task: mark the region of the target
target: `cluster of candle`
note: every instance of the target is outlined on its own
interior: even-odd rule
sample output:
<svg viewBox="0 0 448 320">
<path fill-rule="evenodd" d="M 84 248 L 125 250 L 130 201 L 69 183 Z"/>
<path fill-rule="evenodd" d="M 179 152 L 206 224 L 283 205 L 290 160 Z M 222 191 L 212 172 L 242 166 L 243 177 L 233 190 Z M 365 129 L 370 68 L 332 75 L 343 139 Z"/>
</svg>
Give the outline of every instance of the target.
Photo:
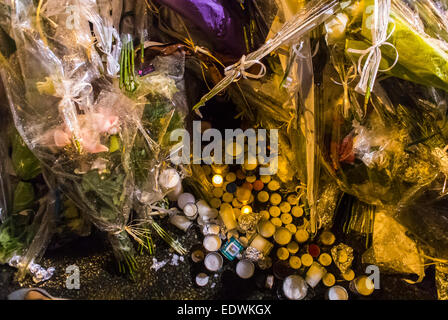
<svg viewBox="0 0 448 320">
<path fill-rule="evenodd" d="M 344 287 L 336 285 L 335 272 L 328 272 L 335 269 L 331 249 L 336 239 L 331 231 L 323 231 L 314 242 L 310 240 L 309 225 L 300 194 L 283 192 L 280 183 L 275 176 L 257 175 L 257 164 L 245 163 L 239 166 L 217 165 L 203 166 L 206 175 L 214 187 L 209 201 L 201 200 L 197 201 L 192 193 L 177 194 L 177 204 L 184 214 L 170 217 L 171 222 L 186 231 L 194 220 L 203 227 L 203 249 L 194 251 L 191 256 L 195 262 L 202 261 L 209 272 L 218 272 L 223 266 L 223 256 L 230 260 L 237 258 L 236 273 L 243 279 L 251 278 L 254 273 L 256 260 L 243 257 L 244 250 L 250 248 L 255 249 L 265 259 L 274 260 L 273 271 L 276 278 L 284 280 L 285 295 L 290 299 L 303 298 L 307 292 L 290 293 L 296 283 L 296 291 L 302 288 L 315 287 L 321 282 L 328 288 L 327 299 L 347 299 L 348 295 Z M 350 281 L 359 294 L 367 295 L 374 291 L 364 290 L 359 277 L 355 279 L 355 273 L 351 269 L 341 275 L 341 280 Z M 201 273 L 196 282 L 201 286 L 206 285 L 208 277 Z M 253 217 L 254 226 L 243 224 L 249 216 Z M 344 263 L 344 254 L 337 257 L 339 263 Z M 284 274 L 279 270 L 287 271 Z"/>
</svg>

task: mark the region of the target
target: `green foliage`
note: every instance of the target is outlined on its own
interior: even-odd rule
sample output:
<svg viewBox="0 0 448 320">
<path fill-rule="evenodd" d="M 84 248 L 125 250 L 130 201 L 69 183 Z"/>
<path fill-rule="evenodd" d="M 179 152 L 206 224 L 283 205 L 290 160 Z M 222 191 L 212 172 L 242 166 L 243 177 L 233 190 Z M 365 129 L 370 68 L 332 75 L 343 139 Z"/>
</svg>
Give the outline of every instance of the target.
<svg viewBox="0 0 448 320">
<path fill-rule="evenodd" d="M 18 183 L 14 192 L 13 207 L 13 211 L 14 213 L 18 213 L 24 210 L 29 209 L 30 209 L 33 204 L 35 199 L 35 195 L 33 185 L 30 183 L 22 181 Z"/>
<path fill-rule="evenodd" d="M 41 168 L 40 163 L 33 153 L 29 150 L 27 146 L 16 130 L 12 135 L 12 161 L 13 167 L 18 177 L 23 180 L 30 180 L 34 178 L 41 173 Z"/>
</svg>

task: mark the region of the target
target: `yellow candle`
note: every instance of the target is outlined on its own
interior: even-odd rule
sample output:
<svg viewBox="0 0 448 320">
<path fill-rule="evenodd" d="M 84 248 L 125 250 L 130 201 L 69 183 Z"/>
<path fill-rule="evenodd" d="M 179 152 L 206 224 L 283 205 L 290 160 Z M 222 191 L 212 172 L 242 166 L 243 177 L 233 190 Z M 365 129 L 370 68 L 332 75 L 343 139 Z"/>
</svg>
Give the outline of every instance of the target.
<svg viewBox="0 0 448 320">
<path fill-rule="evenodd" d="M 312 265 L 313 261 L 313 257 L 309 254 L 303 254 L 301 257 L 301 261 L 304 266 L 308 267 Z"/>
<path fill-rule="evenodd" d="M 256 169 L 257 168 L 257 164 L 255 159 L 254 163 L 249 163 L 246 159 L 243 165 L 243 170 L 247 172 L 248 171 L 252 171 Z"/>
<path fill-rule="evenodd" d="M 291 210 L 291 205 L 287 202 L 281 202 L 279 206 L 280 210 L 284 213 L 289 213 Z"/>
<path fill-rule="evenodd" d="M 261 174 L 260 179 L 264 184 L 268 184 L 271 180 L 271 176 L 269 175 L 262 175 Z"/>
<path fill-rule="evenodd" d="M 269 199 L 269 194 L 265 191 L 260 191 L 257 196 L 258 201 L 262 203 L 264 203 L 268 201 Z"/>
<path fill-rule="evenodd" d="M 362 295 L 367 296 L 373 293 L 374 289 L 374 284 L 372 280 L 368 277 L 366 276 L 361 276 L 353 280 L 353 282 L 355 289 L 358 293 Z"/>
<path fill-rule="evenodd" d="M 299 249 L 299 245 L 294 241 L 290 241 L 292 242 L 288 243 L 287 248 L 289 252 L 293 254 L 297 253 Z"/>
<path fill-rule="evenodd" d="M 221 205 L 221 200 L 217 198 L 213 198 L 210 200 L 210 204 L 212 208 L 218 209 Z"/>
<path fill-rule="evenodd" d="M 298 206 L 293 206 L 291 210 L 291 214 L 296 217 L 301 217 L 303 214 L 303 210 L 302 208 Z"/>
<path fill-rule="evenodd" d="M 261 252 L 266 256 L 269 255 L 269 254 L 273 247 L 273 244 L 264 238 L 260 235 L 257 234 L 252 241 L 250 245 L 251 246 L 255 248 Z"/>
<path fill-rule="evenodd" d="M 240 208 L 244 205 L 236 198 L 233 198 L 232 202 L 232 206 L 236 208 Z"/>
<path fill-rule="evenodd" d="M 298 196 L 296 195 L 289 195 L 287 198 L 287 202 L 291 205 L 297 205 L 298 203 Z"/>
<path fill-rule="evenodd" d="M 289 260 L 289 264 L 291 268 L 295 269 L 299 269 L 301 267 L 302 263 L 300 258 L 296 256 L 291 256 Z"/>
<path fill-rule="evenodd" d="M 254 183 L 256 180 L 257 179 L 255 175 L 250 175 L 252 176 L 247 176 L 246 179 L 247 182 L 250 183 Z"/>
<path fill-rule="evenodd" d="M 276 217 L 280 216 L 281 211 L 280 211 L 279 207 L 275 206 L 271 206 L 269 209 L 269 212 L 272 217 Z"/>
<path fill-rule="evenodd" d="M 285 227 L 293 234 L 295 234 L 297 230 L 297 227 L 293 224 L 287 224 Z"/>
<path fill-rule="evenodd" d="M 289 252 L 286 248 L 282 247 L 278 248 L 277 252 L 277 256 L 279 260 L 287 260 L 289 256 Z"/>
<path fill-rule="evenodd" d="M 258 225 L 258 230 L 260 235 L 266 238 L 269 238 L 273 236 L 275 232 L 276 228 L 270 221 L 261 221 Z"/>
<path fill-rule="evenodd" d="M 219 188 L 215 188 L 213 189 L 213 193 L 214 197 L 219 198 L 221 198 L 224 192 L 224 189 L 220 187 Z"/>
<path fill-rule="evenodd" d="M 252 209 L 251 206 L 247 205 L 243 206 L 241 209 L 241 213 L 243 214 L 247 214 L 252 213 Z"/>
<path fill-rule="evenodd" d="M 274 234 L 274 241 L 280 245 L 286 245 L 291 241 L 292 235 L 287 228 L 278 228 Z"/>
<path fill-rule="evenodd" d="M 260 211 L 261 220 L 269 220 L 270 216 L 270 213 L 268 211 L 264 210 Z"/>
<path fill-rule="evenodd" d="M 280 218 L 281 218 L 282 223 L 286 225 L 290 224 L 292 221 L 292 217 L 291 215 L 287 213 L 283 213 Z"/>
<path fill-rule="evenodd" d="M 304 229 L 298 229 L 295 235 L 295 239 L 296 239 L 298 243 L 303 243 L 307 241 L 309 237 L 309 236 L 308 232 Z"/>
<path fill-rule="evenodd" d="M 281 195 L 277 193 L 273 193 L 272 195 L 271 193 L 270 199 L 270 203 L 273 205 L 278 205 L 280 204 L 282 200 Z"/>
<path fill-rule="evenodd" d="M 234 197 L 233 198 L 233 194 L 227 192 L 223 194 L 222 197 L 222 201 L 225 202 L 229 203 L 232 202 Z"/>
<path fill-rule="evenodd" d="M 319 257 L 319 263 L 323 265 L 324 266 L 328 266 L 332 263 L 332 259 L 330 255 L 326 253 L 322 253 Z"/>
<path fill-rule="evenodd" d="M 224 224 L 229 231 L 237 228 L 237 223 L 232 206 L 228 203 L 224 203 L 221 207 L 219 213 L 220 216 Z"/>
<path fill-rule="evenodd" d="M 335 283 L 336 281 L 335 276 L 331 273 L 326 273 L 322 280 L 324 285 L 328 287 L 332 287 Z"/>
<path fill-rule="evenodd" d="M 353 270 L 351 269 L 349 270 L 345 273 L 342 274 L 342 277 L 347 281 L 351 281 L 355 278 L 355 274 Z"/>
<path fill-rule="evenodd" d="M 282 225 L 282 223 L 280 219 L 281 218 L 275 217 L 270 220 L 272 224 L 273 224 L 277 227 L 281 227 Z"/>
<path fill-rule="evenodd" d="M 335 241 L 335 237 L 333 233 L 329 231 L 323 231 L 320 237 L 320 241 L 321 241 L 323 245 L 332 245 Z"/>
<path fill-rule="evenodd" d="M 280 185 L 278 181 L 274 180 L 271 180 L 268 184 L 268 189 L 271 191 L 278 191 L 276 190 L 280 189 Z"/>
<path fill-rule="evenodd" d="M 225 176 L 225 180 L 228 182 L 234 182 L 236 179 L 236 174 L 234 172 L 230 172 Z"/>
<path fill-rule="evenodd" d="M 222 187 L 224 182 L 222 175 L 218 174 L 217 174 L 212 177 L 212 183 L 214 187 Z"/>
</svg>

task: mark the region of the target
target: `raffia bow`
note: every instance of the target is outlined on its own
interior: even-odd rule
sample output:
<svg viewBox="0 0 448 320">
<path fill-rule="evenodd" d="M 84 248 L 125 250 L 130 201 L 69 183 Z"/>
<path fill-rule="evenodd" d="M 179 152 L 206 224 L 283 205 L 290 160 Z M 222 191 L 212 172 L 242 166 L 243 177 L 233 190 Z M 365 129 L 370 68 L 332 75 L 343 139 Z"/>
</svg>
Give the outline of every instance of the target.
<svg viewBox="0 0 448 320">
<path fill-rule="evenodd" d="M 375 0 L 374 11 L 373 15 L 374 23 L 372 30 L 372 44 L 369 48 L 361 50 L 357 49 L 349 48 L 347 52 L 361 55 L 358 61 L 358 72 L 360 75 L 360 80 L 356 88 L 356 91 L 364 95 L 371 92 L 374 86 L 378 71 L 385 72 L 389 71 L 394 68 L 398 62 L 399 56 L 397 49 L 392 43 L 388 42 L 395 30 L 395 25 L 390 33 L 388 35 L 387 33 L 390 17 L 391 0 Z M 381 70 L 379 68 L 382 57 L 381 46 L 390 46 L 396 51 L 396 58 L 393 64 L 389 68 Z M 361 65 L 365 59 L 364 67 Z"/>
</svg>

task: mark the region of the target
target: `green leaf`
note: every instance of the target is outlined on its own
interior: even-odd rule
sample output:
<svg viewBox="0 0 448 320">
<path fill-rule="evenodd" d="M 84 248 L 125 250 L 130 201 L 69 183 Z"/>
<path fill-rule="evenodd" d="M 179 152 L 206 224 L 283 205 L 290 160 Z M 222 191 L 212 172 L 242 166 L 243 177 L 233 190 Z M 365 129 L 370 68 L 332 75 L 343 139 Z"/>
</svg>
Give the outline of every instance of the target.
<svg viewBox="0 0 448 320">
<path fill-rule="evenodd" d="M 29 180 L 34 178 L 41 173 L 40 163 L 33 153 L 29 150 L 27 146 L 19 134 L 15 132 L 12 138 L 12 161 L 13 167 L 18 177 L 23 180 Z"/>
<path fill-rule="evenodd" d="M 24 210 L 29 209 L 30 209 L 33 204 L 35 197 L 33 185 L 30 183 L 20 181 L 22 182 L 19 182 L 15 190 L 14 194 L 13 207 L 13 211 L 14 213 L 18 213 Z"/>
</svg>

